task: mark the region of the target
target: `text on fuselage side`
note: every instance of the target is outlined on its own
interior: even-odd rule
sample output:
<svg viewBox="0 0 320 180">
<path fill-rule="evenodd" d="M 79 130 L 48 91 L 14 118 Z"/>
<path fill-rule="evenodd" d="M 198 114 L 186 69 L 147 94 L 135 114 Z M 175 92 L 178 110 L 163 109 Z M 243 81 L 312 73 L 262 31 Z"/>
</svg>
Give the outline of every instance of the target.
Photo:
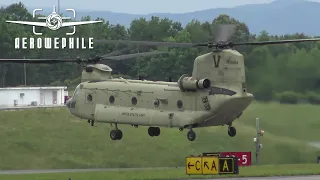
<svg viewBox="0 0 320 180">
<path fill-rule="evenodd" d="M 227 60 L 226 62 L 229 64 L 238 64 L 238 61 L 232 60 Z"/>
<path fill-rule="evenodd" d="M 132 113 L 126 112 L 122 112 L 121 116 L 122 115 L 127 116 L 133 116 L 142 117 L 146 115 L 143 113 Z"/>
</svg>

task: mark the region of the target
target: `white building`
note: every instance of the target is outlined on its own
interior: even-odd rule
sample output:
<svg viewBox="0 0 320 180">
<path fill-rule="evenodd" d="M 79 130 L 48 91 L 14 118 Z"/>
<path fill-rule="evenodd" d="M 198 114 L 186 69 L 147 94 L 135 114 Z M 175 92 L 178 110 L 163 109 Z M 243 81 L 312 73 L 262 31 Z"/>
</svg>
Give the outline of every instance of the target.
<svg viewBox="0 0 320 180">
<path fill-rule="evenodd" d="M 0 106 L 31 106 L 29 105 L 35 106 L 44 105 L 48 106 L 53 105 L 63 105 L 64 103 L 64 96 L 68 95 L 67 87 L 10 87 L 6 88 L 0 88 Z"/>
</svg>

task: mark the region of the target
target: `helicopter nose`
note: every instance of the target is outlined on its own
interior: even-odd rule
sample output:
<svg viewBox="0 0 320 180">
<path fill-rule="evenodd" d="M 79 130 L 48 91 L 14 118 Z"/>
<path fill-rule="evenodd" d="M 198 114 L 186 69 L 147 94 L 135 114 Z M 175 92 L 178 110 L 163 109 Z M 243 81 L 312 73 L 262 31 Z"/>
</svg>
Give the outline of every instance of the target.
<svg viewBox="0 0 320 180">
<path fill-rule="evenodd" d="M 71 107 L 71 102 L 72 98 L 71 98 L 67 100 L 66 103 L 66 107 L 70 109 Z"/>
</svg>

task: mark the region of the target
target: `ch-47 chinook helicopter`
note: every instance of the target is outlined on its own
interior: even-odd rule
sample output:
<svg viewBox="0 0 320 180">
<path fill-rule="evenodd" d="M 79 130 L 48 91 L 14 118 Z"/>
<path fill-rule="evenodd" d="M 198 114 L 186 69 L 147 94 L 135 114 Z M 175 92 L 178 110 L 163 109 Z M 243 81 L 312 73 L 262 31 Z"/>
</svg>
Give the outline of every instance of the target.
<svg viewBox="0 0 320 180">
<path fill-rule="evenodd" d="M 131 125 L 135 127 L 142 126 L 149 126 L 148 133 L 151 137 L 160 135 L 160 127 L 178 128 L 181 132 L 184 128 L 188 128 L 187 138 L 191 141 L 195 141 L 196 135 L 192 128 L 228 125 L 228 135 L 232 137 L 236 136 L 236 128 L 232 126 L 233 121 L 241 116 L 243 112 L 254 99 L 253 95 L 247 92 L 244 59 L 243 55 L 231 48 L 236 46 L 249 45 L 263 45 L 289 43 L 315 41 L 320 41 L 320 39 L 301 39 L 274 41 L 258 42 L 243 42 L 237 43 L 221 41 L 217 43 L 205 43 L 201 44 L 185 43 L 153 42 L 116 40 L 100 40 L 101 43 L 129 43 L 153 46 L 182 47 L 186 48 L 191 47 L 207 47 L 213 50 L 210 52 L 196 57 L 194 61 L 193 70 L 191 75 L 183 74 L 177 82 L 138 80 L 119 78 L 113 78 L 111 74 L 112 70 L 109 66 L 98 63 L 105 59 L 124 59 L 120 56 L 109 57 L 111 56 L 99 57 L 86 60 L 74 59 L 68 60 L 46 59 L 2 59 L 0 62 L 23 63 L 51 63 L 74 62 L 81 63 L 85 65 L 82 72 L 82 82 L 77 86 L 73 95 L 66 103 L 70 113 L 82 119 L 86 119 L 93 126 L 95 122 L 109 123 L 114 124 L 115 129 L 110 132 L 110 138 L 113 140 L 119 140 L 123 137 L 123 133 L 118 127 L 119 124 L 124 124 Z M 140 55 L 122 55 L 126 58 L 136 57 Z M 158 52 L 149 52 L 149 54 L 141 53 L 142 56 L 156 54 Z"/>
</svg>

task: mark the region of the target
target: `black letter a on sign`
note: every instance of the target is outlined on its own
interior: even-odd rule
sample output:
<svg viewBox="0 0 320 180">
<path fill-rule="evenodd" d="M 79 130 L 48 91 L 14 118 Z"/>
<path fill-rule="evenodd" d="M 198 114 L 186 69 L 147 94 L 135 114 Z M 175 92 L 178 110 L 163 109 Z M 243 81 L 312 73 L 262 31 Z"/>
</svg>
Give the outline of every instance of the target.
<svg viewBox="0 0 320 180">
<path fill-rule="evenodd" d="M 214 64 L 215 68 L 218 68 L 219 66 L 220 61 L 221 57 L 222 56 L 217 55 L 219 56 L 213 55 Z"/>
</svg>

